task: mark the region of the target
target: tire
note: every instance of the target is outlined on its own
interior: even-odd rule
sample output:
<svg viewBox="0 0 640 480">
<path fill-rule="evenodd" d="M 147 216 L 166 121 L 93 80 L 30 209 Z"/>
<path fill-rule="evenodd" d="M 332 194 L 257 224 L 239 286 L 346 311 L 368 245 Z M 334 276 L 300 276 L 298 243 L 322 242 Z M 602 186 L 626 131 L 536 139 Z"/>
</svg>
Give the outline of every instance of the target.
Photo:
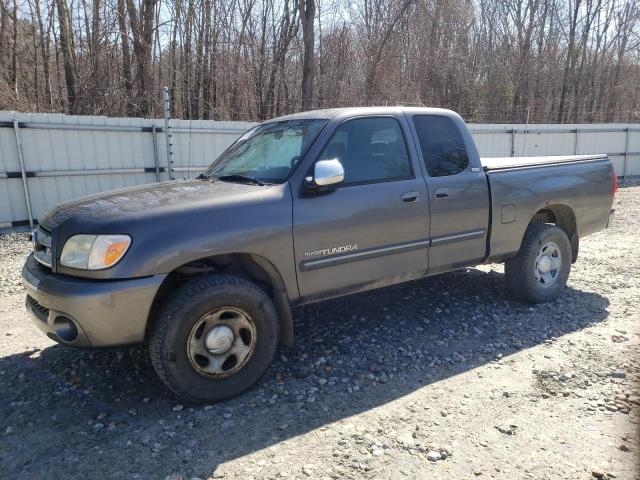
<svg viewBox="0 0 640 480">
<path fill-rule="evenodd" d="M 224 274 L 213 274 L 194 279 L 181 286 L 164 304 L 150 330 L 149 349 L 152 363 L 160 378 L 170 390 L 180 397 L 193 402 L 215 402 L 236 396 L 252 387 L 262 376 L 271 362 L 278 347 L 279 323 L 275 307 L 264 291 L 246 279 Z M 218 354 L 223 348 L 229 348 L 226 352 Z M 233 366 L 224 370 L 226 364 Z"/>
<path fill-rule="evenodd" d="M 572 260 L 572 251 L 570 243 L 564 231 L 554 225 L 537 223 L 529 225 L 525 233 L 521 247 L 516 256 L 509 259 L 505 262 L 505 278 L 508 289 L 513 296 L 522 301 L 533 303 L 541 303 L 555 299 L 565 287 L 570 272 Z"/>
</svg>

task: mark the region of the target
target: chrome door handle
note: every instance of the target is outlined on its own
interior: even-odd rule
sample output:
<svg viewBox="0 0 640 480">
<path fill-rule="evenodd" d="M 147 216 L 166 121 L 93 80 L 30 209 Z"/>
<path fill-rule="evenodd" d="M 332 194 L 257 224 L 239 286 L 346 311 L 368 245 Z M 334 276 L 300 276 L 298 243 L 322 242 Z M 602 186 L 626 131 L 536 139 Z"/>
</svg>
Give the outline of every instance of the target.
<svg viewBox="0 0 640 480">
<path fill-rule="evenodd" d="M 416 202 L 419 196 L 418 192 L 406 192 L 402 194 L 401 199 L 403 203 L 409 203 Z"/>
<path fill-rule="evenodd" d="M 444 198 L 448 198 L 450 195 L 449 189 L 445 188 L 442 188 L 435 191 L 435 198 L 441 199 Z"/>
</svg>

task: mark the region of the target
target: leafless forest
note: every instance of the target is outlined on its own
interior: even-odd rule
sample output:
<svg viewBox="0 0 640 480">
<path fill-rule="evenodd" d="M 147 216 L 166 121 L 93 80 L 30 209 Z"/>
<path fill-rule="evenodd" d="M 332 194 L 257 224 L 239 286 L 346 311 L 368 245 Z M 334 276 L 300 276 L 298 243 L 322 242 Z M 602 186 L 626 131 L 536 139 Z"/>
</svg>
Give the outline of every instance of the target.
<svg viewBox="0 0 640 480">
<path fill-rule="evenodd" d="M 640 0 L 150 0 L 0 0 L 0 109 L 122 116 L 161 116 L 163 86 L 170 87 L 172 116 L 179 118 L 234 120 L 260 120 L 302 109 L 362 105 L 407 104 L 451 107 L 471 121 L 561 122 L 640 121 Z"/>
</svg>

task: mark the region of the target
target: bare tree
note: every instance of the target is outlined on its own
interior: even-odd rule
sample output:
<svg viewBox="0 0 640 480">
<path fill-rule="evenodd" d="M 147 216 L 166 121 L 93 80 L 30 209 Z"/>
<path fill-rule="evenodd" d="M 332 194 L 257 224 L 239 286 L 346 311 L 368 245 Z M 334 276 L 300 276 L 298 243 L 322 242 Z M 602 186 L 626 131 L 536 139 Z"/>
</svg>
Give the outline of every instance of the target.
<svg viewBox="0 0 640 480">
<path fill-rule="evenodd" d="M 132 95 L 132 89 L 133 85 L 131 67 L 131 56 L 129 44 L 129 37 L 127 25 L 127 14 L 125 4 L 125 0 L 117 0 L 117 6 L 118 22 L 121 46 L 122 84 L 123 89 L 126 99 L 131 99 Z M 133 111 L 130 104 L 127 100 L 125 110 L 126 115 L 133 115 Z"/>
<path fill-rule="evenodd" d="M 139 113 L 143 116 L 149 115 L 151 111 L 151 97 L 150 87 L 152 83 L 151 53 L 152 37 L 154 28 L 155 8 L 158 0 L 142 0 L 139 11 L 134 4 L 133 0 L 127 0 L 127 8 L 133 41 L 134 55 L 136 66 L 137 92 L 136 91 L 137 106 Z"/>
<path fill-rule="evenodd" d="M 299 0 L 299 15 L 302 23 L 304 51 L 303 58 L 302 89 L 302 110 L 309 110 L 312 108 L 313 96 L 314 67 L 314 39 L 315 7 L 315 0 Z"/>
<path fill-rule="evenodd" d="M 471 121 L 539 122 L 640 121 L 640 5 L 637 0 L 313 0 L 175 0 L 160 4 L 158 0 L 0 0 L 0 108 L 90 114 L 159 116 L 163 85 L 171 88 L 173 117 L 260 120 L 302 109 L 355 105 L 418 104 L 455 108 Z"/>
<path fill-rule="evenodd" d="M 73 114 L 78 113 L 77 104 L 77 89 L 76 85 L 77 81 L 75 65 L 75 59 L 72 32 L 69 18 L 69 14 L 65 0 L 56 0 L 56 4 L 58 13 L 58 21 L 60 40 L 60 49 L 63 56 L 65 80 L 67 95 L 68 111 Z"/>
</svg>

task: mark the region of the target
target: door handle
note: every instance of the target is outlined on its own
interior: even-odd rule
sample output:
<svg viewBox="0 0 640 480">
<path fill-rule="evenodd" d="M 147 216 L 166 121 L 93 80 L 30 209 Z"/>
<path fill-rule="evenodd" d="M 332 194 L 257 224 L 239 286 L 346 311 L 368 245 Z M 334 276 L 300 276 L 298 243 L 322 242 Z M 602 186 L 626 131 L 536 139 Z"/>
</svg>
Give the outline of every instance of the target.
<svg viewBox="0 0 640 480">
<path fill-rule="evenodd" d="M 406 192 L 402 194 L 401 199 L 403 203 L 409 203 L 416 202 L 419 196 L 418 192 Z"/>
<path fill-rule="evenodd" d="M 445 188 L 442 188 L 435 191 L 435 198 L 441 199 L 442 198 L 448 198 L 450 195 L 449 189 Z"/>
</svg>

